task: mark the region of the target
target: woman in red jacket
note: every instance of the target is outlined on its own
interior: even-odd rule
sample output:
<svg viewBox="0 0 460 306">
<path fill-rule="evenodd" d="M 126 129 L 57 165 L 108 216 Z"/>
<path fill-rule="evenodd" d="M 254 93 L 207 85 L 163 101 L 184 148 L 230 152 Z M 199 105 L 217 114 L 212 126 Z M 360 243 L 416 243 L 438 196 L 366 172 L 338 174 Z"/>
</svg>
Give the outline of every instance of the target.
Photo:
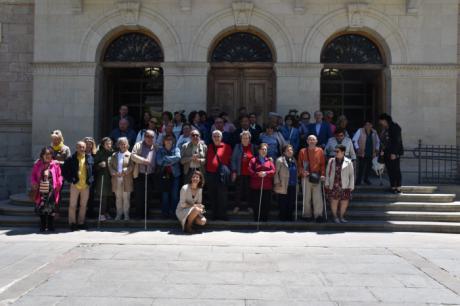
<svg viewBox="0 0 460 306">
<path fill-rule="evenodd" d="M 260 213 L 261 221 L 265 222 L 268 220 L 268 216 L 271 203 L 271 198 L 273 186 L 273 179 L 275 172 L 275 167 L 273 161 L 267 156 L 268 148 L 268 144 L 264 143 L 260 143 L 258 150 L 258 156 L 252 158 L 249 164 L 250 180 L 250 185 L 252 197 L 254 216 L 254 220 L 257 221 L 259 213 L 259 209 L 260 193 L 262 188 L 261 212 Z"/>
</svg>

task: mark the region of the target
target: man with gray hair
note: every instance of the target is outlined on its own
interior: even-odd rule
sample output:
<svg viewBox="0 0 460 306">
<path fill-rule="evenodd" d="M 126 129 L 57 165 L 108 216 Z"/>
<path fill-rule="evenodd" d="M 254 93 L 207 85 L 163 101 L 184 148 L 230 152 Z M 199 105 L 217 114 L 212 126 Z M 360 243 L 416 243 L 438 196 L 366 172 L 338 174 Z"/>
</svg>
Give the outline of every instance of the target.
<svg viewBox="0 0 460 306">
<path fill-rule="evenodd" d="M 94 163 L 92 155 L 86 153 L 86 145 L 84 141 L 79 141 L 76 145 L 76 152 L 64 162 L 62 171 L 64 177 L 70 184 L 70 196 L 68 213 L 70 230 L 73 231 L 80 229 L 86 229 L 86 225 L 85 220 L 88 200 L 89 198 L 90 188 L 94 181 L 93 173 L 92 171 Z M 80 203 L 78 218 L 76 214 L 78 203 L 78 199 L 80 199 Z"/>
<path fill-rule="evenodd" d="M 152 199 L 154 176 L 156 161 L 155 132 L 152 130 L 146 130 L 144 136 L 144 140 L 135 144 L 132 150 L 131 158 L 134 163 L 134 169 L 133 173 L 134 181 L 135 209 L 136 207 L 135 218 L 143 218 L 145 213 L 144 211 L 145 207 L 145 181 L 147 178 L 147 191 L 148 199 Z"/>
</svg>

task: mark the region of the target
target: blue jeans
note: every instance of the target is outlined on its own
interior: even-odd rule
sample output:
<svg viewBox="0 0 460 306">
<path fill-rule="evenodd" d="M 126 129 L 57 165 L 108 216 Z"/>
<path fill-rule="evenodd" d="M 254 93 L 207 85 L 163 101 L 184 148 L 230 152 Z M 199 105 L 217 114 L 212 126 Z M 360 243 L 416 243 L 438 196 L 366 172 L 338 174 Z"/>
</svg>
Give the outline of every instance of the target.
<svg viewBox="0 0 460 306">
<path fill-rule="evenodd" d="M 161 209 L 163 217 L 164 216 L 171 217 L 175 217 L 176 209 L 179 199 L 180 177 L 177 177 L 172 179 L 171 188 L 170 190 L 166 192 L 162 192 L 162 204 Z"/>
</svg>

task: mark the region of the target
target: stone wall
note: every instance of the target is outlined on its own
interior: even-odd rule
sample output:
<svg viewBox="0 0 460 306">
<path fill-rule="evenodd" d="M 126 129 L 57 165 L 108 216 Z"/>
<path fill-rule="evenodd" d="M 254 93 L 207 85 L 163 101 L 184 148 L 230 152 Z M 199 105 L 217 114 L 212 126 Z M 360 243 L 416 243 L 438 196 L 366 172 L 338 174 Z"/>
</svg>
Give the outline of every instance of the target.
<svg viewBox="0 0 460 306">
<path fill-rule="evenodd" d="M 7 147 L 0 152 L 0 199 L 7 198 L 9 194 L 25 191 L 26 177 L 31 165 L 32 90 L 32 71 L 34 28 L 34 6 L 32 1 L 0 1 L 0 19 L 1 29 L 0 52 L 0 104 L 2 108 L 0 115 L 0 138 Z"/>
</svg>

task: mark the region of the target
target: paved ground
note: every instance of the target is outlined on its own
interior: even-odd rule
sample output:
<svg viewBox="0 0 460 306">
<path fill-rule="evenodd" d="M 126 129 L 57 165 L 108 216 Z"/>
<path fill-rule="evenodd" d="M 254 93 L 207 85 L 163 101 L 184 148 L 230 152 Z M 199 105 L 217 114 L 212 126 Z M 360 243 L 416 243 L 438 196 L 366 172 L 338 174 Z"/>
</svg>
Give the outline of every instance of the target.
<svg viewBox="0 0 460 306">
<path fill-rule="evenodd" d="M 0 300 L 2 304 L 27 305 L 266 305 L 460 305 L 460 235 L 393 233 L 326 233 L 244 232 L 211 232 L 187 237 L 179 233 L 154 231 L 146 232 L 67 232 L 49 235 L 35 234 L 33 230 L 21 229 L 2 229 L 0 233 Z"/>
</svg>

